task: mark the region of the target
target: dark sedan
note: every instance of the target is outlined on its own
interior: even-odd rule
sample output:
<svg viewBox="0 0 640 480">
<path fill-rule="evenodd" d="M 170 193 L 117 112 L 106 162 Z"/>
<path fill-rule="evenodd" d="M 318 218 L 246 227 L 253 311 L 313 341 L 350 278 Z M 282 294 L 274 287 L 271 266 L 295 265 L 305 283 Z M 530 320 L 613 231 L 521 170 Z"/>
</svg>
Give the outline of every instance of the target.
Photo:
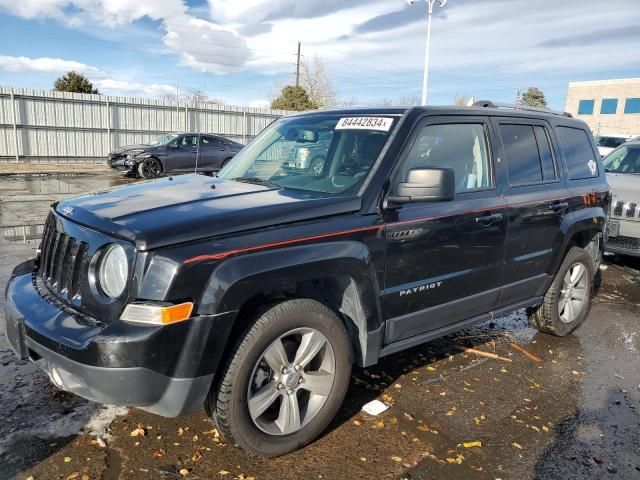
<svg viewBox="0 0 640 480">
<path fill-rule="evenodd" d="M 242 144 L 212 134 L 184 133 L 182 134 L 167 134 L 158 138 L 147 145 L 138 145 L 123 147 L 109 154 L 108 165 L 117 170 L 144 178 L 154 178 L 169 172 L 197 172 L 211 173 L 221 169 L 239 151 L 243 148 Z"/>
</svg>

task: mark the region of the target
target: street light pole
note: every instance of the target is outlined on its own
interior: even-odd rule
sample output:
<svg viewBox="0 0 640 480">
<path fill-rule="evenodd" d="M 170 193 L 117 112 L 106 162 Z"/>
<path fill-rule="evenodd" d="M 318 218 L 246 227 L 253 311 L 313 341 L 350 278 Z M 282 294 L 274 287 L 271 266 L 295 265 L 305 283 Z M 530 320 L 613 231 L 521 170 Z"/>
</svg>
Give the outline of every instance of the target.
<svg viewBox="0 0 640 480">
<path fill-rule="evenodd" d="M 431 32 L 431 26 L 433 10 L 435 3 L 438 2 L 439 6 L 442 7 L 447 3 L 447 0 L 425 0 L 428 8 L 428 17 L 427 36 L 425 54 L 425 59 L 423 80 L 422 101 L 422 105 L 426 105 L 428 100 L 428 91 L 429 69 L 430 54 Z M 412 7 L 416 0 L 406 0 Z"/>
</svg>

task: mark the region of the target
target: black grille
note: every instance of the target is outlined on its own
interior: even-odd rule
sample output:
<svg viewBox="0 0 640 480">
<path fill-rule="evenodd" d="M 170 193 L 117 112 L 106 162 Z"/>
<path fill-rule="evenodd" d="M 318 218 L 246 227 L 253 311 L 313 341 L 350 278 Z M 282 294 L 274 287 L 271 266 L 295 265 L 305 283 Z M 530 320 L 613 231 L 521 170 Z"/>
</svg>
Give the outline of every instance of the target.
<svg viewBox="0 0 640 480">
<path fill-rule="evenodd" d="M 614 207 L 613 214 L 616 216 L 622 216 L 624 203 L 623 201 L 620 201 L 616 202 Z"/>
<path fill-rule="evenodd" d="M 627 210 L 626 215 L 626 217 L 630 218 L 634 218 L 635 216 L 637 205 L 637 203 L 630 203 Z"/>
<path fill-rule="evenodd" d="M 79 287 L 80 273 L 86 258 L 88 244 L 84 242 L 79 242 L 74 238 L 57 229 L 55 219 L 50 215 L 45 225 L 41 246 L 40 263 L 40 274 L 46 286 L 60 297 L 71 301 L 79 297 Z"/>
<path fill-rule="evenodd" d="M 640 238 L 629 237 L 625 236 L 619 236 L 615 237 L 609 237 L 608 241 L 608 245 L 612 247 L 628 250 L 640 250 Z"/>
</svg>

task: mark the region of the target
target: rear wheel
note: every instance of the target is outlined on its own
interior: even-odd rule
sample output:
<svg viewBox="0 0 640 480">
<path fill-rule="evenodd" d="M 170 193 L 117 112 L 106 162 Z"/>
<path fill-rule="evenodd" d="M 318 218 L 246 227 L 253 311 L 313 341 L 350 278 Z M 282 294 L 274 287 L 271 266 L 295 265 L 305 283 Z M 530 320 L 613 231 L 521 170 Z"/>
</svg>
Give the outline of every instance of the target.
<svg viewBox="0 0 640 480">
<path fill-rule="evenodd" d="M 148 179 L 157 178 L 162 172 L 162 165 L 158 159 L 152 157 L 147 159 L 146 159 L 138 165 L 138 173 L 141 178 Z"/>
<path fill-rule="evenodd" d="M 584 321 L 590 310 L 594 278 L 593 258 L 583 249 L 573 246 L 568 252 L 562 264 L 546 294 L 542 305 L 535 310 L 529 311 L 529 317 L 531 324 L 542 332 L 560 336 L 564 336 L 570 333 Z"/>
<path fill-rule="evenodd" d="M 295 299 L 275 305 L 262 314 L 249 329 L 230 358 L 208 400 L 208 408 L 221 434 L 251 454 L 262 456 L 277 456 L 300 448 L 312 441 L 328 426 L 342 403 L 349 383 L 351 368 L 350 346 L 344 326 L 335 313 L 319 302 L 308 299 Z"/>
</svg>

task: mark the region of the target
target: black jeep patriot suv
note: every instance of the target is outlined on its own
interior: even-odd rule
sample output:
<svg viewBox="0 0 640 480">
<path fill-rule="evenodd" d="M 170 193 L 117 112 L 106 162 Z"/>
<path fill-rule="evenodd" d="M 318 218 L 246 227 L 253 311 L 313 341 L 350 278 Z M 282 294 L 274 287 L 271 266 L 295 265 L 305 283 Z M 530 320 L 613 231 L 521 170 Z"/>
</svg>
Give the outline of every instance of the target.
<svg viewBox="0 0 640 480">
<path fill-rule="evenodd" d="M 525 307 L 538 330 L 564 336 L 583 322 L 589 310 L 595 270 L 601 257 L 610 194 L 596 146 L 586 124 L 565 114 L 483 103 L 470 108 L 400 108 L 323 111 L 282 118 L 267 128 L 214 178 L 194 174 L 149 181 L 62 201 L 52 206 L 37 257 L 15 268 L 6 291 L 6 334 L 18 357 L 38 363 L 58 387 L 99 402 L 134 406 L 166 416 L 176 416 L 205 407 L 223 435 L 252 454 L 274 456 L 300 448 L 318 436 L 334 417 L 348 389 L 352 363 L 367 367 L 388 355 L 473 324 Z M 283 145 L 316 143 L 323 137 L 322 172 L 289 168 Z"/>
</svg>

